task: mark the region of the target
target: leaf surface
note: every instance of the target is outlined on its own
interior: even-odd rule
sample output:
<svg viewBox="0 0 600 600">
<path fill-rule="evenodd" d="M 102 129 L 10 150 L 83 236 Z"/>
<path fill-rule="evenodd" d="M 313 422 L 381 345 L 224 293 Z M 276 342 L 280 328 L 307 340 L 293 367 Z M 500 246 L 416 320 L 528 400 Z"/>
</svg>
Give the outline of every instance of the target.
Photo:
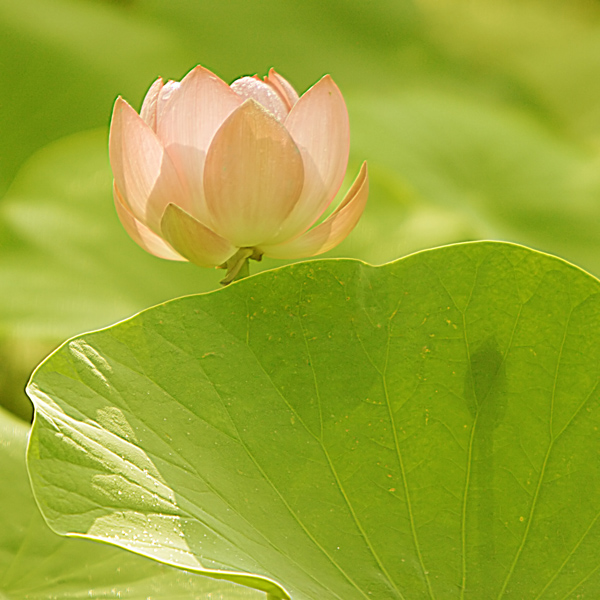
<svg viewBox="0 0 600 600">
<path fill-rule="evenodd" d="M 210 597 L 220 600 L 259 600 L 266 598 L 264 594 L 248 588 L 222 581 L 217 581 L 168 567 L 116 548 L 80 539 L 70 539 L 59 536 L 51 530 L 43 520 L 32 495 L 25 465 L 25 452 L 29 428 L 13 416 L 0 409 L 0 481 L 4 482 L 0 501 L 0 598 L 8 600 L 26 600 L 123 598 L 133 600 L 146 600 L 150 597 L 157 600 L 185 600 Z"/>
<path fill-rule="evenodd" d="M 450 246 L 417 254 L 379 268 L 346 259 L 301 263 L 252 277 L 217 292 L 178 299 L 148 310 L 110 328 L 72 339 L 37 370 L 28 389 L 37 409 L 28 458 L 35 494 L 49 523 L 57 531 L 103 540 L 191 570 L 243 571 L 275 580 L 295 599 L 550 598 L 597 597 L 600 592 L 600 523 L 599 394 L 600 284 L 596 279 L 558 259 L 511 244 L 487 242 Z"/>
</svg>

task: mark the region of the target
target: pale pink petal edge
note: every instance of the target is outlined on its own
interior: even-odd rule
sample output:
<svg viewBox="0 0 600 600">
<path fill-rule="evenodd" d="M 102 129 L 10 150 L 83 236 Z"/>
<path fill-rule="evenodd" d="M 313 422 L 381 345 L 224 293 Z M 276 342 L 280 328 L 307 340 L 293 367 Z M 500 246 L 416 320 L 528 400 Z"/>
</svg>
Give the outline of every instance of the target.
<svg viewBox="0 0 600 600">
<path fill-rule="evenodd" d="M 293 259 L 318 255 L 328 251 L 343 241 L 356 225 L 362 215 L 368 198 L 369 188 L 367 165 L 365 161 L 362 166 L 358 176 L 342 202 L 336 209 L 325 221 L 299 237 L 289 242 L 272 246 L 261 246 L 258 250 L 268 257 L 284 259 Z"/>
<path fill-rule="evenodd" d="M 109 158 L 115 181 L 122 199 L 137 219 L 159 235 L 159 222 L 165 207 L 169 201 L 177 201 L 178 204 L 187 209 L 191 202 L 189 194 L 183 187 L 177 172 L 169 156 L 165 151 L 155 132 L 125 100 L 119 97 L 115 103 L 109 137 Z"/>
<path fill-rule="evenodd" d="M 236 249 L 231 243 L 214 232 L 180 207 L 174 204 L 169 204 L 166 208 L 161 223 L 161 230 L 164 236 L 174 248 L 191 262 L 201 267 L 216 267 L 222 264 L 235 253 Z"/>
<path fill-rule="evenodd" d="M 305 178 L 302 193 L 292 212 L 273 241 L 279 243 L 298 237 L 310 228 L 321 217 L 336 195 L 343 181 L 347 166 L 350 144 L 350 132 L 347 108 L 341 92 L 331 77 L 326 75 L 314 85 L 303 95 L 287 117 L 285 125 L 301 152 L 305 167 Z"/>
<path fill-rule="evenodd" d="M 230 87 L 236 93 L 244 100 L 252 98 L 274 115 L 280 122 L 284 122 L 289 112 L 290 108 L 286 100 L 281 97 L 279 92 L 266 82 L 256 77 L 246 77 L 235 80 Z"/>
<path fill-rule="evenodd" d="M 289 111 L 298 100 L 299 96 L 293 86 L 283 77 L 272 68 L 271 67 L 268 74 L 264 79 L 266 83 L 272 86 L 286 104 Z"/>
<path fill-rule="evenodd" d="M 140 113 L 141 117 L 152 130 L 156 132 L 157 126 L 157 104 L 159 95 L 164 85 L 161 77 L 159 77 L 150 87 L 143 101 Z"/>
<path fill-rule="evenodd" d="M 215 133 L 229 115 L 244 101 L 229 85 L 208 69 L 198 65 L 184 76 L 176 88 L 171 89 L 160 111 L 157 128 L 158 135 L 165 146 L 176 144 L 193 147 L 205 153 Z"/>
<path fill-rule="evenodd" d="M 119 219 L 124 228 L 129 235 L 141 248 L 157 257 L 170 260 L 183 261 L 187 260 L 178 253 L 166 242 L 139 221 L 135 217 L 124 201 L 115 183 L 113 184 L 113 193 L 116 211 Z"/>
</svg>

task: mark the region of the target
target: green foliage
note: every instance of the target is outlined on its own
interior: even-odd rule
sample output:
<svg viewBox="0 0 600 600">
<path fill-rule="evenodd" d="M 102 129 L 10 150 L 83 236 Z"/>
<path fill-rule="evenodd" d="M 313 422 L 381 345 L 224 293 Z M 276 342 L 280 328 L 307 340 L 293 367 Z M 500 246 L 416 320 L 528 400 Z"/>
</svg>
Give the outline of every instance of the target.
<svg viewBox="0 0 600 600">
<path fill-rule="evenodd" d="M 52 598 L 70 599 L 81 598 L 101 599 L 110 597 L 146 600 L 151 597 L 157 600 L 180 600 L 205 597 L 212 592 L 212 598 L 232 600 L 259 600 L 265 597 L 262 593 L 226 582 L 219 582 L 169 567 L 112 547 L 79 539 L 70 539 L 58 536 L 49 529 L 38 510 L 32 495 L 25 467 L 25 450 L 28 432 L 28 427 L 0 408 L 0 479 L 3 483 L 3 491 L 0 497 L 0 598 L 8 600 L 48 600 Z"/>
<path fill-rule="evenodd" d="M 222 274 L 148 257 L 124 234 L 114 214 L 106 142 L 111 106 L 119 93 L 137 108 L 155 76 L 178 79 L 199 62 L 228 80 L 275 66 L 302 91 L 328 71 L 347 98 L 352 128 L 352 155 L 346 190 L 363 159 L 368 159 L 372 189 L 365 217 L 347 241 L 327 256 L 353 257 L 379 264 L 433 246 L 475 239 L 506 239 L 551 252 L 600 275 L 600 152 L 600 4 L 551 0 L 383 0 L 375 4 L 349 0 L 286 0 L 202 2 L 195 0 L 0 0 L 0 132 L 0 404 L 27 421 L 32 410 L 22 391 L 33 366 L 67 337 L 108 325 L 172 297 L 215 289 Z M 109 340 L 110 360 L 128 347 L 113 347 L 113 332 L 133 345 L 143 322 L 150 345 L 157 345 L 157 314 L 225 302 L 202 317 L 235 343 L 195 361 L 209 372 L 234 353 L 227 367 L 233 375 L 216 391 L 239 392 L 245 407 L 232 416 L 253 454 L 235 455 L 236 439 L 225 445 L 230 461 L 217 473 L 222 447 L 197 439 L 198 431 L 216 435 L 196 412 L 186 452 L 207 446 L 189 462 L 199 469 L 212 456 L 210 475 L 241 507 L 233 522 L 248 517 L 240 552 L 225 552 L 230 532 L 216 526 L 212 549 L 227 565 L 277 577 L 295 596 L 352 598 L 358 588 L 339 590 L 320 550 L 295 530 L 291 539 L 267 545 L 250 523 L 264 524 L 271 543 L 282 509 L 243 504 L 266 482 L 247 462 L 252 456 L 276 472 L 272 479 L 316 540 L 344 537 L 340 549 L 322 544 L 335 562 L 352 564 L 360 589 L 387 584 L 371 571 L 379 555 L 400 591 L 413 584 L 426 596 L 456 598 L 466 572 L 466 597 L 497 597 L 501 588 L 511 598 L 597 598 L 600 590 L 594 558 L 598 489 L 594 394 L 562 434 L 571 406 L 596 380 L 595 336 L 592 295 L 573 311 L 560 358 L 555 353 L 568 306 L 594 291 L 596 282 L 562 263 L 513 247 L 465 246 L 428 253 L 379 270 L 344 262 L 297 266 L 253 279 L 218 294 L 169 303 L 110 330 L 83 338 Z M 55 536 L 46 529 L 29 494 L 22 456 L 27 428 L 0 415 L 0 475 L 8 490 L 0 501 L 0 598 L 95 597 L 218 597 L 216 582 L 177 572 L 118 550 Z M 138 394 L 101 398 L 111 410 L 98 423 L 123 440 L 119 410 L 161 447 L 148 457 L 178 501 L 194 491 L 183 540 L 190 545 L 189 559 L 212 565 L 190 540 L 205 516 L 196 510 L 213 492 L 199 495 L 193 475 L 167 466 L 173 443 L 160 435 L 186 432 L 185 413 L 149 415 Z M 376 470 L 370 458 L 392 452 L 382 421 L 365 421 L 381 399 L 381 338 L 403 354 L 386 372 L 397 374 L 388 388 L 399 393 L 421 376 L 398 411 L 398 429 L 414 511 L 415 536 L 407 530 L 407 494 L 396 483 L 399 471 Z M 359 519 L 343 521 L 348 504 L 331 501 L 323 455 L 315 461 L 315 390 L 324 402 L 333 402 L 350 370 L 356 383 L 344 438 L 333 430 L 322 446 L 335 461 Z M 112 393 L 137 373 L 154 403 L 163 397 L 150 378 L 151 366 L 182 397 L 196 398 L 199 391 L 173 384 L 181 346 L 152 358 L 145 355 L 117 382 L 109 378 Z M 393 271 L 400 274 L 406 298 L 388 337 L 363 319 L 388 327 L 389 303 L 370 304 Z M 258 299 L 272 312 L 283 310 L 262 288 L 270 281 L 279 290 L 284 276 L 306 295 L 289 299 L 277 339 Z M 370 506 L 405 512 L 401 519 L 374 524 L 361 514 L 366 495 Z M 80 398 L 69 396 L 54 410 L 69 412 L 76 423 L 93 402 L 93 393 Z M 309 310 L 310 270 L 326 279 L 321 314 Z M 243 381 L 239 358 L 263 364 L 274 380 Z M 47 478 L 59 477 L 74 448 L 64 437 L 57 450 Z M 303 417 L 273 433 L 284 399 Z M 465 305 L 462 290 L 477 282 L 463 322 L 441 319 L 447 306 L 457 315 Z M 346 306 L 328 278 L 333 273 L 355 286 Z M 507 329 L 522 308 L 523 343 L 509 343 Z M 313 583 L 287 562 L 296 541 Z M 431 304 L 444 293 L 432 273 L 442 273 L 455 303 Z M 329 332 L 339 355 L 323 351 L 325 318 L 338 324 Z M 288 347 L 319 359 L 286 367 Z M 265 596 L 238 586 L 229 588 L 225 598 Z M 56 494 L 56 519 L 73 497 Z M 317 338 L 299 336 L 303 314 Z M 468 503 L 462 505 L 465 470 L 470 463 Z M 92 490 L 100 496 L 111 489 L 106 478 Z M 490 252 L 475 276 L 478 252 Z M 273 269 L 280 261 L 265 261 L 252 269 Z M 213 333 L 188 343 L 214 344 Z M 269 556 L 259 566 L 253 544 Z M 191 476 L 193 485 L 183 493 L 177 485 Z M 337 513 L 324 521 L 323 514 L 333 506 Z M 423 542 L 420 558 L 411 539 Z M 75 378 L 70 393 L 85 386 Z M 180 344 L 186 331 L 171 333 Z"/>
<path fill-rule="evenodd" d="M 82 331 L 108 325 L 147 306 L 170 298 L 174 295 L 214 288 L 218 283 L 218 274 L 189 265 L 158 260 L 139 249 L 128 237 L 120 225 L 111 200 L 111 178 L 106 153 L 106 132 L 97 131 L 76 135 L 49 146 L 29 161 L 0 206 L 0 304 L 0 403 L 26 419 L 31 417 L 31 409 L 22 391 L 32 368 L 62 340 Z"/>
<path fill-rule="evenodd" d="M 600 282 L 565 262 L 518 246 L 488 242 L 450 246 L 414 255 L 382 267 L 337 260 L 297 264 L 251 277 L 220 291 L 167 302 L 109 328 L 68 341 L 37 370 L 28 389 L 37 411 L 27 458 L 35 493 L 47 521 L 57 531 L 103 540 L 190 570 L 244 571 L 275 580 L 297 600 L 379 598 L 595 598 L 600 592 L 598 545 L 600 538 L 599 384 Z M 265 581 L 247 581 L 265 590 Z"/>
<path fill-rule="evenodd" d="M 124 235 L 113 213 L 106 149 L 106 129 L 115 97 L 120 93 L 137 108 L 155 76 L 179 78 L 198 62 L 207 65 L 227 80 L 275 66 L 302 90 L 330 71 L 348 100 L 352 128 L 352 165 L 345 190 L 362 160 L 368 158 L 372 189 L 366 216 L 347 242 L 328 256 L 356 257 L 377 264 L 429 247 L 474 239 L 505 239 L 554 253 L 600 275 L 597 224 L 600 220 L 600 175 L 597 142 L 600 131 L 600 63 L 600 8 L 591 3 L 560 3 L 550 0 L 494 1 L 388 0 L 382 2 L 267 0 L 258 4 L 239 0 L 219 2 L 143 0 L 0 0 L 0 66 L 8 84 L 0 88 L 0 195 L 14 182 L 0 203 L 0 402 L 27 419 L 31 412 L 22 392 L 28 374 L 42 357 L 66 337 L 120 320 L 161 300 L 216 288 L 219 275 L 145 257 Z M 279 267 L 279 262 L 267 262 L 257 268 Z M 77 133 L 93 127 L 103 128 L 96 133 Z M 75 133 L 48 147 L 49 141 Z"/>
</svg>

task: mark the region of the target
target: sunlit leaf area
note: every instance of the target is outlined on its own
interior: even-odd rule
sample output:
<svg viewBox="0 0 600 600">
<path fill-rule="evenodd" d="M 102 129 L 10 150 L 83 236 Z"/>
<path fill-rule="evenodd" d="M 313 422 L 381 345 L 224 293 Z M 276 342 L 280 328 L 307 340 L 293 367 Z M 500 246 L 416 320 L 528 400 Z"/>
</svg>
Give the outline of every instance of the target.
<svg viewBox="0 0 600 600">
<path fill-rule="evenodd" d="M 259 0 L 0 0 L 0 429 L 0 600 L 100 599 L 297 600 L 559 600 L 600 598 L 600 224 L 600 3 L 595 0 Z M 351 124 L 348 172 L 326 216 L 340 203 L 366 159 L 370 191 L 363 216 L 342 244 L 314 259 L 250 261 L 250 277 L 222 287 L 223 271 L 154 257 L 129 238 L 115 211 L 108 145 L 112 109 L 119 95 L 137 110 L 156 77 L 179 80 L 199 63 L 229 83 L 245 75 L 266 75 L 272 66 L 302 94 L 328 73 L 342 92 Z"/>
</svg>

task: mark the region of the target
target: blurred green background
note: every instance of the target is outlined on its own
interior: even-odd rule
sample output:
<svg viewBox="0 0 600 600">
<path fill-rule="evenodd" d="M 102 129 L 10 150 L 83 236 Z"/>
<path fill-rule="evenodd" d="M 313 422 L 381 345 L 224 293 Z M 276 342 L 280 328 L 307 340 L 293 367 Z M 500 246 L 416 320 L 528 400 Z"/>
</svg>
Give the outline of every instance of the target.
<svg viewBox="0 0 600 600">
<path fill-rule="evenodd" d="M 435 245 L 485 238 L 513 241 L 559 255 L 600 276 L 600 4 L 587 0 L 447 0 L 270 0 L 249 2 L 245 0 L 0 0 L 0 228 L 0 403 L 24 419 L 30 419 L 30 407 L 22 391 L 33 367 L 66 337 L 106 325 L 168 298 L 216 288 L 222 273 L 156 259 L 140 250 L 123 232 L 114 213 L 106 146 L 111 106 L 119 93 L 138 108 L 147 88 L 157 76 L 179 79 L 199 62 L 228 81 L 245 74 L 265 74 L 272 65 L 302 91 L 330 72 L 346 97 L 351 119 L 352 151 L 345 191 L 363 159 L 369 160 L 372 191 L 365 216 L 351 236 L 329 256 L 352 256 L 377 264 Z M 259 268 L 271 268 L 284 263 L 266 260 Z"/>
</svg>

